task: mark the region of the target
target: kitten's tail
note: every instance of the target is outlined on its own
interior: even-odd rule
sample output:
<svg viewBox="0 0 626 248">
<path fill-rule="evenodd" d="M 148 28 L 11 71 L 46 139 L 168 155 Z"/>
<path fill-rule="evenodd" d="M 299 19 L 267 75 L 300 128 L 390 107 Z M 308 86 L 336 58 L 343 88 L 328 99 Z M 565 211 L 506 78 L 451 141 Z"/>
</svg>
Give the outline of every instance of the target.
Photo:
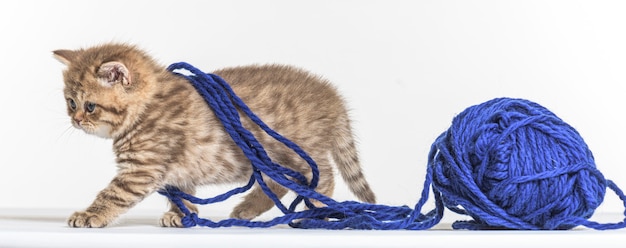
<svg viewBox="0 0 626 248">
<path fill-rule="evenodd" d="M 364 176 L 360 164 L 354 138 L 352 134 L 349 122 L 346 120 L 342 128 L 340 128 L 335 136 L 334 143 L 334 149 L 332 149 L 332 157 L 335 162 L 342 177 L 347 184 L 351 192 L 361 201 L 371 203 L 375 203 L 375 196 Z"/>
</svg>

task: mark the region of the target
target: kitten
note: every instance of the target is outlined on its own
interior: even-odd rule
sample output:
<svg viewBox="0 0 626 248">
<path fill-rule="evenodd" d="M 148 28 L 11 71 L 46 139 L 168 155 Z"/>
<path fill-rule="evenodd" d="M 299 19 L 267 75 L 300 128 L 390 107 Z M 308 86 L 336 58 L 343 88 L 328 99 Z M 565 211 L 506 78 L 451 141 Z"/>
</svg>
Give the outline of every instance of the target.
<svg viewBox="0 0 626 248">
<path fill-rule="evenodd" d="M 117 174 L 86 210 L 73 213 L 67 223 L 72 227 L 104 227 L 150 194 L 170 184 L 194 195 L 196 186 L 229 183 L 246 183 L 252 173 L 249 161 L 231 139 L 212 111 L 189 81 L 168 71 L 144 52 L 132 45 L 111 43 L 79 50 L 56 50 L 52 54 L 68 67 L 64 71 L 64 91 L 68 114 L 74 127 L 90 134 L 112 139 L 118 170 Z M 272 128 L 297 144 L 318 163 L 320 174 L 320 181 L 316 191 L 331 197 L 334 189 L 333 160 L 352 192 L 362 201 L 374 203 L 376 199 L 361 170 L 346 108 L 343 100 L 328 82 L 301 69 L 278 65 L 265 65 L 228 68 L 213 72 L 226 80 L 250 108 Z M 292 151 L 263 132 L 247 118 L 242 118 L 243 125 L 254 133 L 274 161 L 302 173 L 310 179 L 311 173 L 310 167 Z M 273 207 L 273 203 L 257 185 L 231 213 L 232 218 L 252 219 Z M 160 225 L 166 227 L 181 227 L 182 214 L 174 205 L 160 220 Z M 266 178 L 270 188 L 280 198 L 289 190 Z M 186 202 L 190 209 L 197 212 L 197 208 Z"/>
</svg>

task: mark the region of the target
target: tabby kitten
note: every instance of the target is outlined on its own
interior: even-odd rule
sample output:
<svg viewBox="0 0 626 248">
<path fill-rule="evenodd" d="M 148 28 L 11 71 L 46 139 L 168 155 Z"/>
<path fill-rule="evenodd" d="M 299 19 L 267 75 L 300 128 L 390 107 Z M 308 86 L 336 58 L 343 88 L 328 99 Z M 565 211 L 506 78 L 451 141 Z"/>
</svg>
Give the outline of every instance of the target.
<svg viewBox="0 0 626 248">
<path fill-rule="evenodd" d="M 112 139 L 118 170 L 117 174 L 86 210 L 73 213 L 67 223 L 72 227 L 104 227 L 150 194 L 170 184 L 194 195 L 196 186 L 229 183 L 246 183 L 252 173 L 250 162 L 232 140 L 214 114 L 189 81 L 170 72 L 156 62 L 144 52 L 131 45 L 110 43 L 80 50 L 57 50 L 52 53 L 68 67 L 64 71 L 64 93 L 72 126 L 87 133 Z M 228 81 L 234 90 L 270 127 L 296 143 L 318 163 L 320 174 L 318 192 L 331 197 L 334 189 L 333 161 L 352 192 L 361 200 L 374 203 L 375 197 L 361 171 L 349 120 L 344 101 L 328 82 L 297 68 L 277 65 L 266 65 L 229 68 L 213 72 Z M 243 125 L 253 132 L 275 162 L 298 171 L 311 178 L 311 168 L 295 153 L 263 132 L 247 118 L 242 118 Z M 256 185 L 232 211 L 231 218 L 252 219 L 273 207 L 274 203 Z M 166 227 L 181 227 L 182 214 L 174 205 L 160 220 L 160 225 Z M 278 197 L 285 196 L 287 189 L 265 178 L 269 186 Z M 197 208 L 186 202 L 190 209 L 197 212 Z"/>
</svg>

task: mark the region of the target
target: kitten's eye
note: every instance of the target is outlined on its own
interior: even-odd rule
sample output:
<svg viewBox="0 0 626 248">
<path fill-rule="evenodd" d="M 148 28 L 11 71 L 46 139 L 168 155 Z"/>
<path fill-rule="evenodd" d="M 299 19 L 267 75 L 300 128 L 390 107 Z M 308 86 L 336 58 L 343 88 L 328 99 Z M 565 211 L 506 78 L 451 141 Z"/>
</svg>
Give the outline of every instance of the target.
<svg viewBox="0 0 626 248">
<path fill-rule="evenodd" d="M 85 107 L 87 111 L 87 112 L 92 113 L 94 112 L 96 105 L 97 104 L 89 102 L 87 103 L 86 103 Z"/>
<path fill-rule="evenodd" d="M 68 99 L 68 103 L 70 107 L 72 110 L 76 110 L 77 106 L 75 101 L 72 99 Z"/>
</svg>

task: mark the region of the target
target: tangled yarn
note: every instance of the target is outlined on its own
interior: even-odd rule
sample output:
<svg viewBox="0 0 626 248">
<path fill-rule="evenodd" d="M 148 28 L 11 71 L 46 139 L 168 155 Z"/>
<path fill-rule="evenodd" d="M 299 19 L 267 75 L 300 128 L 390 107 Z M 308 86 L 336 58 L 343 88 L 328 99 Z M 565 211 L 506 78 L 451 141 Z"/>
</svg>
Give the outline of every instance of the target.
<svg viewBox="0 0 626 248">
<path fill-rule="evenodd" d="M 578 132 L 550 111 L 536 103 L 521 99 L 500 98 L 470 107 L 455 117 L 450 128 L 434 142 L 429 164 L 433 171 L 433 188 L 439 191 L 446 207 L 458 213 L 470 215 L 474 220 L 456 222 L 453 228 L 482 229 L 494 228 L 517 229 L 568 229 L 580 225 L 599 229 L 620 228 L 625 226 L 623 222 L 615 224 L 599 224 L 587 220 L 598 206 L 602 203 L 607 187 L 615 191 L 622 200 L 626 203 L 624 195 L 611 180 L 606 180 L 596 167 L 592 153 Z"/>
<path fill-rule="evenodd" d="M 395 229 L 422 230 L 431 228 L 442 219 L 445 207 L 459 214 L 469 215 L 474 220 L 454 222 L 453 229 L 509 229 L 542 230 L 568 229 L 581 225 L 599 230 L 626 228 L 626 219 L 618 223 L 602 224 L 588 220 L 604 199 L 607 187 L 615 192 L 626 206 L 626 195 L 611 181 L 605 179 L 595 165 L 593 155 L 577 131 L 544 107 L 524 99 L 498 98 L 468 108 L 453 119 L 451 127 L 440 135 L 431 146 L 426 175 L 420 197 L 414 208 L 403 206 L 397 207 L 348 201 L 338 202 L 315 191 L 318 180 L 319 172 L 314 161 L 294 143 L 272 130 L 258 118 L 219 76 L 205 73 L 186 63 L 171 64 L 168 69 L 189 80 L 204 98 L 235 142 L 250 161 L 253 171 L 248 184 L 211 198 L 201 199 L 169 186 L 159 191 L 184 213 L 182 222 L 185 227 L 199 226 L 216 227 L 240 226 L 251 227 L 267 227 L 284 224 L 299 228 L 350 229 L 371 229 L 388 230 Z M 186 207 L 182 199 L 198 204 L 209 204 L 225 200 L 233 195 L 245 192 L 257 183 L 284 214 L 269 221 L 256 221 L 233 219 L 217 221 L 201 218 Z M 311 166 L 312 176 L 310 182 L 301 174 L 273 162 L 255 136 L 240 123 L 240 113 L 244 114 L 269 135 L 289 147 Z M 262 174 L 298 194 L 288 208 L 268 189 Z M 436 207 L 423 215 L 422 210 L 432 191 Z M 303 202 L 311 209 L 296 212 L 296 206 Z M 318 200 L 327 206 L 318 208 L 311 204 L 311 200 Z M 190 75 L 175 72 L 185 69 Z"/>
<path fill-rule="evenodd" d="M 248 184 L 211 198 L 203 199 L 190 195 L 173 186 L 168 186 L 158 191 L 179 208 L 184 215 L 181 221 L 184 227 L 200 226 L 215 227 L 243 226 L 248 227 L 267 227 L 284 224 L 299 228 L 352 229 L 401 229 L 422 230 L 434 226 L 440 219 L 443 213 L 443 208 L 438 199 L 438 208 L 425 215 L 420 214 L 421 207 L 428 198 L 430 180 L 426 181 L 419 207 L 414 210 L 406 206 L 395 207 L 350 201 L 338 202 L 315 191 L 319 176 L 319 171 L 315 162 L 297 145 L 271 129 L 257 116 L 253 113 L 222 78 L 213 74 L 207 74 L 184 62 L 171 64 L 167 69 L 187 79 L 203 97 L 223 125 L 225 130 L 250 161 L 253 171 Z M 223 201 L 236 194 L 246 192 L 255 184 L 259 185 L 264 192 L 284 214 L 269 221 L 252 221 L 232 218 L 218 221 L 202 218 L 188 209 L 183 202 L 183 199 L 196 204 L 209 204 Z M 263 147 L 252 133 L 243 126 L 240 120 L 240 113 L 248 117 L 262 130 L 275 139 L 291 149 L 310 165 L 312 177 L 309 183 L 302 174 L 275 163 L 267 154 Z M 287 206 L 283 204 L 264 182 L 264 175 L 299 195 Z M 303 201 L 310 210 L 295 211 L 296 206 Z M 324 203 L 326 207 L 318 208 L 311 204 L 312 199 Z"/>
</svg>

